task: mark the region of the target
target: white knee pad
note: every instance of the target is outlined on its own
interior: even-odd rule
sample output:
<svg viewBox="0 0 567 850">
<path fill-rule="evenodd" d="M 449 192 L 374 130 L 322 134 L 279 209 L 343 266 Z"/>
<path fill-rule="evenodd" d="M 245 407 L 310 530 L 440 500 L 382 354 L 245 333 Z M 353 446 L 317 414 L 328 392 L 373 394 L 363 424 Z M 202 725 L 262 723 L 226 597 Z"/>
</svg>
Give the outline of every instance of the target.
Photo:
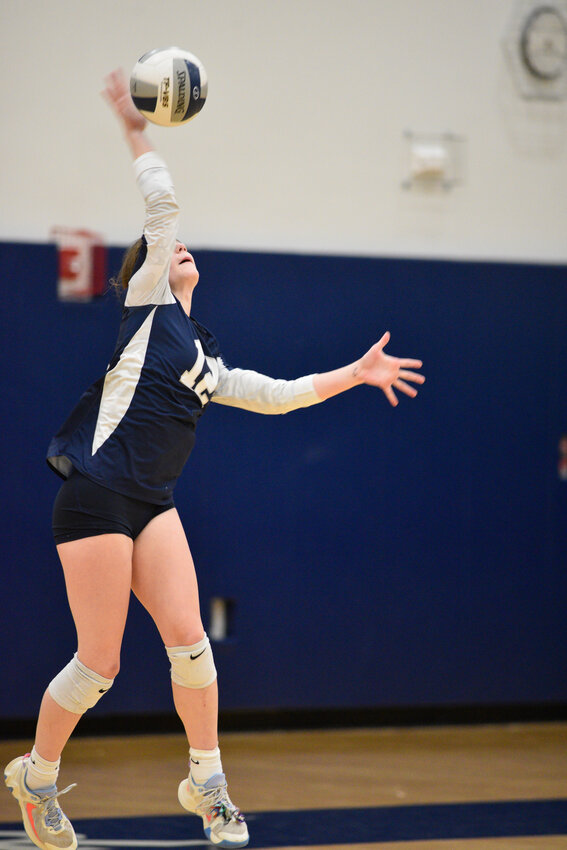
<svg viewBox="0 0 567 850">
<path fill-rule="evenodd" d="M 81 663 L 76 652 L 73 658 L 49 684 L 48 690 L 52 698 L 63 708 L 73 713 L 82 714 L 94 706 L 103 695 L 112 685 L 115 679 L 108 679 L 91 670 Z"/>
<path fill-rule="evenodd" d="M 214 682 L 217 675 L 209 639 L 206 634 L 200 642 L 192 646 L 165 647 L 171 664 L 171 677 L 173 682 L 181 686 L 193 689 L 205 688 Z"/>
</svg>

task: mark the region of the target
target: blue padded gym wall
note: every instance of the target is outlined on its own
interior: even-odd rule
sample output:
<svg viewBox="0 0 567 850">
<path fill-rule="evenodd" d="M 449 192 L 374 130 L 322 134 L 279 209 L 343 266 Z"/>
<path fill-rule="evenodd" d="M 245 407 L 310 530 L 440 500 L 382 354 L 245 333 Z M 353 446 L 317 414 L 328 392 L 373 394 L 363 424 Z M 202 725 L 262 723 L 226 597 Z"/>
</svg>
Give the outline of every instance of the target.
<svg viewBox="0 0 567 850">
<path fill-rule="evenodd" d="M 567 483 L 557 475 L 558 443 L 567 430 L 567 271 L 565 267 L 494 263 L 359 258 L 197 251 L 201 280 L 194 298 L 194 315 L 217 334 L 227 362 L 283 378 L 331 369 L 358 358 L 386 329 L 391 331 L 390 353 L 423 358 L 427 380 L 416 401 L 403 397 L 393 410 L 380 391 L 362 386 L 320 405 L 277 418 L 210 405 L 198 428 L 196 447 L 179 485 L 176 500 L 197 565 L 205 626 L 212 596 L 233 600 L 233 629 L 228 639 L 215 645 L 223 709 L 366 707 L 565 703 L 567 699 Z M 51 506 L 59 481 L 43 460 L 48 441 L 82 390 L 105 369 L 113 348 L 121 311 L 113 294 L 88 304 L 59 303 L 55 295 L 56 255 L 53 245 L 1 244 L 4 438 L 2 488 L 3 578 L 1 630 L 5 684 L 0 691 L 0 718 L 33 718 L 47 682 L 75 652 L 74 630 L 50 530 Z M 93 710 L 99 715 L 171 712 L 167 657 L 150 618 L 133 599 L 122 654 L 122 670 L 111 693 Z M 110 271 L 117 270 L 122 250 L 110 250 Z"/>
</svg>

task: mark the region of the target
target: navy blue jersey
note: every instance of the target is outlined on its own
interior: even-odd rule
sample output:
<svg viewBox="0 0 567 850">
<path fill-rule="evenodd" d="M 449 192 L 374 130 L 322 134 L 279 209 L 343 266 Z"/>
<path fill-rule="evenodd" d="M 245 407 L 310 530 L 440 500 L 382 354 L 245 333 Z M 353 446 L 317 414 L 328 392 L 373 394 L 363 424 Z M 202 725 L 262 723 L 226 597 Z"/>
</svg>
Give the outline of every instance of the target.
<svg viewBox="0 0 567 850">
<path fill-rule="evenodd" d="M 320 401 L 313 388 L 313 375 L 289 381 L 273 379 L 250 370 L 230 369 L 223 363 L 216 338 L 185 312 L 169 286 L 169 268 L 175 245 L 178 209 L 168 170 L 159 156 L 152 152 L 140 156 L 134 164 L 137 179 L 146 203 L 145 233 L 147 253 L 143 264 L 130 279 L 115 351 L 105 374 L 88 389 L 49 446 L 47 459 L 51 467 L 66 478 L 74 467 L 92 480 L 120 493 L 155 504 L 164 504 L 171 500 L 173 488 L 194 445 L 196 424 L 210 400 L 262 413 L 282 413 Z"/>
<path fill-rule="evenodd" d="M 125 307 L 116 349 L 106 374 L 89 388 L 49 446 L 48 463 L 65 478 L 73 466 L 91 479 L 120 493 L 161 505 L 171 500 L 173 489 L 195 442 L 195 428 L 217 384 L 219 350 L 217 341 L 204 327 L 186 315 L 180 303 L 130 308 Z"/>
</svg>

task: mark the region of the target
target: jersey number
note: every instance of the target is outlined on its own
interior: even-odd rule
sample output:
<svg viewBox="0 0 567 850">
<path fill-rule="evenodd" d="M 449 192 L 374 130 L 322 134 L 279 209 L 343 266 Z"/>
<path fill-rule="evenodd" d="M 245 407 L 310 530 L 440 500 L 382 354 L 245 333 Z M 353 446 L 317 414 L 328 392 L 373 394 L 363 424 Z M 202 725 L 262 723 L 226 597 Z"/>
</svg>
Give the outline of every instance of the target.
<svg viewBox="0 0 567 850">
<path fill-rule="evenodd" d="M 200 340 L 195 340 L 195 344 L 197 349 L 197 358 L 191 370 L 187 370 L 180 376 L 180 382 L 193 391 L 198 397 L 202 406 L 208 403 L 212 394 L 217 386 L 219 375 L 219 370 L 217 360 L 211 357 L 205 357 Z M 203 372 L 203 367 L 207 368 L 207 372 Z"/>
</svg>

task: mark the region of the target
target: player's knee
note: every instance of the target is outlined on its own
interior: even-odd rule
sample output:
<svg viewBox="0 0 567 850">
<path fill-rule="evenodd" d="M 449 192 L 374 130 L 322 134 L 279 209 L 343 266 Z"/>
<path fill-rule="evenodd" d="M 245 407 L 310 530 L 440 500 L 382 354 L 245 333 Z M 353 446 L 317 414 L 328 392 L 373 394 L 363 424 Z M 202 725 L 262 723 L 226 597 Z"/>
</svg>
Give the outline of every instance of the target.
<svg viewBox="0 0 567 850">
<path fill-rule="evenodd" d="M 165 647 L 171 664 L 171 678 L 175 684 L 192 689 L 200 689 L 206 687 L 214 682 L 217 675 L 209 639 L 206 634 L 203 639 L 197 643 L 190 646 Z"/>
<path fill-rule="evenodd" d="M 106 678 L 110 680 L 114 680 L 118 674 L 120 669 L 120 659 L 102 659 L 96 662 L 96 666 L 98 675 Z"/>
<path fill-rule="evenodd" d="M 105 693 L 109 690 L 113 683 L 115 677 L 108 677 L 92 670 L 80 662 L 76 653 L 73 658 L 49 684 L 48 691 L 53 700 L 66 710 L 81 715 L 94 706 Z"/>
</svg>

